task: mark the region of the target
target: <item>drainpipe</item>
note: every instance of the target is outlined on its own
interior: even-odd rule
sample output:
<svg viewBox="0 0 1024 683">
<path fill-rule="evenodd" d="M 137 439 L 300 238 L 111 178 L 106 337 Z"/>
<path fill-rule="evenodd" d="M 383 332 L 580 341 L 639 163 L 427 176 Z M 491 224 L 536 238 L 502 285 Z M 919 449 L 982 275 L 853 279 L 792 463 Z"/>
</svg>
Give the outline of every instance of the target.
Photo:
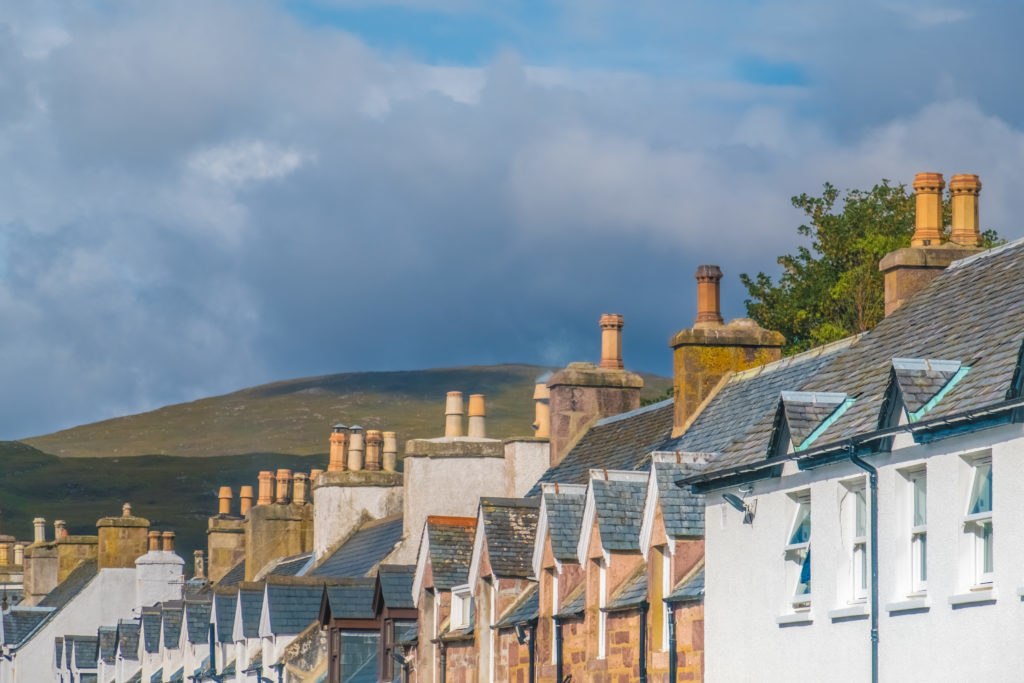
<svg viewBox="0 0 1024 683">
<path fill-rule="evenodd" d="M 871 564 L 871 630 L 872 664 L 872 683 L 878 683 L 879 677 L 879 663 L 878 652 L 879 640 L 878 617 L 878 556 L 877 551 L 878 529 L 878 508 L 877 504 L 878 482 L 877 469 L 860 458 L 856 454 L 856 448 L 852 441 L 847 446 L 848 457 L 851 463 L 868 473 L 869 477 L 870 499 L 870 542 Z"/>
<path fill-rule="evenodd" d="M 536 644 L 536 638 L 537 622 L 534 618 L 529 624 L 529 641 L 528 645 L 529 663 L 529 672 L 528 683 L 535 683 L 536 679 L 535 666 Z"/>
<path fill-rule="evenodd" d="M 561 621 L 557 616 L 553 616 L 553 620 L 555 628 L 556 665 L 556 683 L 563 683 L 563 625 Z"/>
<path fill-rule="evenodd" d="M 675 604 L 665 601 L 669 609 L 668 633 L 669 645 L 669 683 L 677 683 L 677 649 L 676 636 L 675 613 Z"/>
<path fill-rule="evenodd" d="M 640 683 L 647 683 L 647 663 L 646 659 L 647 649 L 647 620 L 649 608 L 649 602 L 645 600 L 640 603 L 639 659 L 638 665 L 639 673 L 639 679 Z"/>
<path fill-rule="evenodd" d="M 443 641 L 439 641 L 438 645 L 439 647 L 439 683 L 446 683 L 446 647 Z"/>
</svg>

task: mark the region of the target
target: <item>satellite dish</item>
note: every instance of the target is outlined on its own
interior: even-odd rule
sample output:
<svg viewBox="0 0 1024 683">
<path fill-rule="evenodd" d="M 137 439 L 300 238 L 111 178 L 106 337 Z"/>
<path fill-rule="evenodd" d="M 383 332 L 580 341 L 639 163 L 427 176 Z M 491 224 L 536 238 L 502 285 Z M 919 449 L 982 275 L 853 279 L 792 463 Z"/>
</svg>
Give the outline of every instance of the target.
<svg viewBox="0 0 1024 683">
<path fill-rule="evenodd" d="M 743 513 L 743 524 L 752 524 L 754 516 L 754 508 L 747 504 L 739 497 L 731 493 L 723 493 L 722 496 L 727 503 L 736 510 Z"/>
</svg>

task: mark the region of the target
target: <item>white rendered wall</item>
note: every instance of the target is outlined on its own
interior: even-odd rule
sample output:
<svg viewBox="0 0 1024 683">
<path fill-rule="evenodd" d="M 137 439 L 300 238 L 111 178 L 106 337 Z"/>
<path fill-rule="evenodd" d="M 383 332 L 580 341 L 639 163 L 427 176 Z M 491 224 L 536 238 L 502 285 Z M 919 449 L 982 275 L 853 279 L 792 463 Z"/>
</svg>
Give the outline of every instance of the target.
<svg viewBox="0 0 1024 683">
<path fill-rule="evenodd" d="M 362 486 L 324 485 L 316 488 L 314 496 L 314 550 L 316 559 L 319 560 L 338 543 L 349 536 L 362 520 L 364 510 L 372 519 L 382 519 L 402 512 L 403 488 L 398 486 Z"/>
<path fill-rule="evenodd" d="M 879 470 L 879 667 L 881 681 L 1020 681 L 1024 665 L 1024 603 L 1018 593 L 1024 582 L 1024 426 L 1009 425 L 922 445 L 900 437 L 894 453 L 865 458 Z M 843 463 L 804 473 L 788 466 L 783 478 L 758 483 L 746 500 L 757 500 L 754 524 L 742 525 L 742 515 L 723 502 L 719 490 L 706 495 L 706 543 L 707 589 L 705 601 L 706 680 L 870 681 L 870 617 L 833 620 L 828 612 L 850 606 L 852 583 L 849 573 L 851 534 L 840 513 L 847 480 L 867 477 L 850 463 Z M 991 448 L 993 465 L 994 601 L 953 608 L 949 597 L 963 594 L 990 595 L 969 590 L 973 581 L 963 520 L 970 486 L 968 458 Z M 787 492 L 811 487 L 812 602 L 809 623 L 780 626 L 775 618 L 791 613 L 792 570 L 782 554 L 796 510 Z M 928 580 L 925 609 L 889 613 L 886 606 L 909 600 L 909 511 L 903 471 L 920 463 L 927 466 Z"/>
<path fill-rule="evenodd" d="M 550 443 L 545 440 L 513 440 L 505 443 L 505 497 L 523 497 L 531 489 L 550 466 Z"/>
<path fill-rule="evenodd" d="M 184 560 L 173 551 L 151 550 L 135 560 L 135 590 L 136 600 L 135 605 L 138 610 L 145 606 L 150 606 L 163 601 L 178 600 L 182 599 Z"/>
</svg>

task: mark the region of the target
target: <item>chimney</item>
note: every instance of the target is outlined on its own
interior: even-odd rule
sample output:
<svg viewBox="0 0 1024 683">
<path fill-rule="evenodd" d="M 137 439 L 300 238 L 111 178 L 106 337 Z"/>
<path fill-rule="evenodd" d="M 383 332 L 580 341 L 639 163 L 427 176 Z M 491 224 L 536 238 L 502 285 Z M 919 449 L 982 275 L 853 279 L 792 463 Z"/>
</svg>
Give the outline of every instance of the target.
<svg viewBox="0 0 1024 683">
<path fill-rule="evenodd" d="M 204 580 L 206 579 L 205 572 L 205 563 L 204 552 L 201 550 L 195 550 L 193 554 L 194 558 L 194 579 Z"/>
<path fill-rule="evenodd" d="M 342 471 L 346 469 L 346 456 L 345 449 L 347 438 L 347 427 L 339 423 L 332 428 L 332 433 L 330 437 L 330 455 L 328 467 L 328 471 Z"/>
<path fill-rule="evenodd" d="M 10 565 L 10 554 L 11 544 L 4 542 L 0 544 L 0 566 L 6 565 Z"/>
<path fill-rule="evenodd" d="M 45 528 L 46 522 L 45 518 L 39 517 L 33 519 L 34 535 L 33 543 L 45 543 L 46 540 L 45 535 Z"/>
<path fill-rule="evenodd" d="M 254 492 L 252 486 L 242 486 L 239 493 L 240 503 L 240 516 L 244 517 L 251 507 L 252 507 L 254 498 Z"/>
<path fill-rule="evenodd" d="M 979 220 L 979 197 L 982 186 L 978 176 L 973 174 L 958 174 L 951 177 L 949 185 L 952 207 L 952 224 L 950 238 L 950 242 L 967 247 L 979 247 L 982 242 Z"/>
<path fill-rule="evenodd" d="M 383 470 L 390 472 L 396 471 L 397 467 L 398 449 L 396 432 L 390 431 L 386 431 L 382 433 L 383 442 L 382 457 L 382 466 Z"/>
<path fill-rule="evenodd" d="M 600 319 L 600 325 L 602 332 L 602 347 L 600 367 L 610 369 L 620 369 L 624 368 L 622 352 L 622 329 L 624 325 L 624 319 L 622 315 L 616 314 L 603 314 Z"/>
<path fill-rule="evenodd" d="M 720 309 L 720 283 L 723 273 L 717 265 L 701 265 L 696 270 L 697 290 L 697 313 L 693 327 L 676 333 L 670 342 L 673 353 L 674 377 L 674 414 L 673 435 L 677 436 L 682 433 L 700 406 L 726 374 L 764 364 L 781 358 L 781 347 L 785 340 L 781 334 L 761 328 L 755 321 L 745 318 L 735 319 L 724 325 Z"/>
<path fill-rule="evenodd" d="M 309 485 L 308 476 L 304 473 L 295 473 L 293 479 L 293 494 L 292 503 L 299 505 L 306 505 L 309 501 Z"/>
<path fill-rule="evenodd" d="M 159 551 L 160 547 L 161 532 L 154 530 L 150 530 L 147 535 L 148 543 L 148 551 Z"/>
<path fill-rule="evenodd" d="M 911 241 L 911 246 L 938 246 L 942 240 L 943 216 L 943 191 L 945 183 L 941 173 L 926 172 L 916 174 L 913 184 L 916 195 L 915 231 Z"/>
<path fill-rule="evenodd" d="M 320 475 L 325 471 L 321 469 L 312 469 L 309 474 L 309 479 L 311 487 L 315 484 Z"/>
<path fill-rule="evenodd" d="M 54 522 L 55 532 L 55 540 L 57 540 L 68 535 L 67 526 L 65 520 L 57 520 Z"/>
<path fill-rule="evenodd" d="M 172 531 L 164 531 L 161 536 L 162 544 L 162 551 L 167 552 L 174 552 L 175 538 L 175 533 Z"/>
<path fill-rule="evenodd" d="M 14 565 L 24 565 L 24 545 L 20 543 L 14 545 Z"/>
<path fill-rule="evenodd" d="M 127 502 L 122 505 L 122 517 L 132 517 L 132 509 L 130 503 Z"/>
<path fill-rule="evenodd" d="M 292 479 L 292 471 L 288 469 L 278 469 L 276 473 L 276 503 L 281 504 L 287 504 L 290 499 L 290 491 Z"/>
<path fill-rule="evenodd" d="M 468 436 L 478 438 L 486 438 L 486 427 L 485 422 L 486 418 L 485 399 L 485 395 L 481 394 L 472 394 L 469 399 L 468 422 Z"/>
<path fill-rule="evenodd" d="M 149 521 L 132 515 L 130 504 L 125 504 L 122 508 L 122 515 L 118 517 L 107 517 L 99 519 L 96 524 L 97 530 L 97 560 L 99 569 L 110 568 L 133 568 L 137 558 L 146 553 Z"/>
<path fill-rule="evenodd" d="M 695 275 L 697 282 L 697 313 L 694 328 L 720 327 L 725 323 L 720 311 L 720 281 L 723 275 L 718 265 L 699 265 Z"/>
<path fill-rule="evenodd" d="M 550 430 L 550 399 L 551 393 L 547 383 L 552 374 L 549 372 L 539 377 L 536 381 L 533 397 L 535 405 L 535 419 L 532 425 L 535 437 L 545 439 L 549 438 Z"/>
<path fill-rule="evenodd" d="M 445 437 L 461 437 L 463 433 L 462 421 L 463 415 L 463 399 L 462 392 L 458 391 L 451 391 L 447 393 L 445 413 Z"/>
<path fill-rule="evenodd" d="M 365 436 L 360 426 L 356 425 L 350 428 L 350 432 L 348 462 L 348 469 L 358 471 L 363 469 L 364 463 Z"/>
<path fill-rule="evenodd" d="M 381 468 L 381 457 L 382 435 L 379 430 L 367 430 L 366 435 L 365 469 L 369 471 L 379 471 Z"/>
<path fill-rule="evenodd" d="M 218 494 L 219 504 L 218 514 L 226 516 L 230 515 L 230 511 L 232 494 L 231 488 L 227 486 L 221 486 Z"/>
<path fill-rule="evenodd" d="M 271 471 L 261 471 L 258 476 L 259 480 L 259 494 L 256 505 L 267 505 L 273 503 L 273 489 L 274 473 Z"/>
</svg>

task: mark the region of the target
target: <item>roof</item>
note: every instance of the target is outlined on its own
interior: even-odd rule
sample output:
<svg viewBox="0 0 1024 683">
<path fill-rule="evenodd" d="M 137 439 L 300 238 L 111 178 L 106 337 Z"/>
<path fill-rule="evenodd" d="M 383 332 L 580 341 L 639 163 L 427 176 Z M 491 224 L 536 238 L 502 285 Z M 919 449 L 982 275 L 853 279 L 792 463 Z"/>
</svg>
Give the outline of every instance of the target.
<svg viewBox="0 0 1024 683">
<path fill-rule="evenodd" d="M 96 668 L 98 651 L 98 638 L 95 636 L 65 636 L 65 643 L 73 642 L 74 664 L 77 668 Z"/>
<path fill-rule="evenodd" d="M 704 594 L 704 567 L 702 563 L 699 569 L 690 576 L 684 579 L 664 600 L 674 603 L 703 600 Z"/>
<path fill-rule="evenodd" d="M 117 626 L 101 626 L 98 630 L 98 638 L 99 658 L 105 663 L 111 664 L 115 662 L 116 657 L 117 635 Z"/>
<path fill-rule="evenodd" d="M 163 669 L 159 668 L 151 675 L 150 680 L 151 683 L 163 683 Z"/>
<path fill-rule="evenodd" d="M 598 525 L 602 547 L 608 551 L 630 551 L 639 550 L 639 537 L 647 486 L 644 481 L 594 478 L 590 484 L 595 506 L 595 520 Z"/>
<path fill-rule="evenodd" d="M 472 555 L 475 531 L 475 524 L 467 524 L 463 521 L 449 524 L 438 518 L 428 518 L 427 523 L 428 550 L 434 588 L 442 590 L 449 590 L 454 586 L 463 584 L 467 582 Z"/>
<path fill-rule="evenodd" d="M 576 561 L 576 552 L 582 521 L 585 498 L 585 494 L 554 493 L 549 492 L 543 494 L 547 518 L 547 527 L 553 555 L 558 561 Z"/>
<path fill-rule="evenodd" d="M 563 599 L 559 613 L 556 616 L 564 618 L 569 617 L 574 617 L 582 615 L 585 609 L 586 594 L 585 589 L 585 581 L 581 583 Z"/>
<path fill-rule="evenodd" d="M 280 576 L 295 576 L 300 574 L 301 570 L 307 566 L 313 556 L 313 552 L 309 552 L 281 559 L 278 563 L 269 573 L 269 575 Z"/>
<path fill-rule="evenodd" d="M 266 603 L 269 614 L 271 631 L 276 635 L 291 635 L 298 634 L 318 619 L 323 589 L 322 585 L 290 585 L 268 584 L 266 590 Z"/>
<path fill-rule="evenodd" d="M 98 572 L 97 561 L 93 559 L 84 561 L 74 568 L 69 575 L 38 603 L 38 606 L 60 609 L 69 602 L 89 584 Z"/>
<path fill-rule="evenodd" d="M 169 683 L 183 683 L 184 679 L 184 667 L 180 667 L 178 670 L 173 673 L 169 679 L 168 678 Z"/>
<path fill-rule="evenodd" d="M 402 538 L 402 518 L 398 516 L 381 520 L 375 520 L 362 524 L 356 532 L 320 564 L 306 575 L 308 576 L 331 577 L 361 577 L 370 572 L 392 552 Z"/>
<path fill-rule="evenodd" d="M 325 614 L 334 619 L 372 619 L 376 617 L 372 606 L 375 583 L 372 579 L 361 578 L 348 580 L 339 585 L 328 586 L 323 590 L 321 614 Z"/>
<path fill-rule="evenodd" d="M 539 612 L 539 590 L 537 584 L 533 583 L 529 586 L 497 622 L 493 628 L 507 628 L 526 623 L 538 618 Z"/>
<path fill-rule="evenodd" d="M 633 575 L 625 581 L 613 595 L 603 611 L 616 611 L 630 609 L 637 607 L 647 599 L 647 574 L 645 565 L 641 565 Z"/>
<path fill-rule="evenodd" d="M 141 624 L 139 620 L 120 620 L 117 627 L 118 649 L 118 653 L 122 658 L 134 661 L 139 659 L 138 653 Z"/>
<path fill-rule="evenodd" d="M 690 487 L 679 487 L 674 483 L 681 478 L 701 472 L 703 467 L 695 464 L 657 462 L 653 468 L 657 479 L 658 495 L 666 536 L 675 539 L 685 537 L 704 536 L 704 495 L 691 492 Z"/>
<path fill-rule="evenodd" d="M 385 605 L 391 609 L 411 609 L 415 607 L 412 597 L 412 587 L 416 569 L 415 565 L 380 565 L 378 572 L 378 579 L 381 590 L 381 595 Z"/>
<path fill-rule="evenodd" d="M 2 616 L 3 645 L 15 648 L 29 638 L 37 629 L 52 613 L 53 609 L 31 608 L 23 608 L 15 606 L 4 612 Z"/>
<path fill-rule="evenodd" d="M 126 683 L 141 683 L 142 677 L 142 672 L 139 668 L 129 679 L 127 679 Z"/>
<path fill-rule="evenodd" d="M 241 605 L 243 634 L 246 638 L 256 638 L 259 634 L 259 625 L 261 613 L 263 597 L 263 590 L 239 589 L 238 594 L 238 599 Z"/>
<path fill-rule="evenodd" d="M 183 620 L 184 607 L 182 601 L 169 601 L 162 604 L 163 642 L 164 648 L 177 648 L 179 644 Z"/>
<path fill-rule="evenodd" d="M 54 638 L 55 664 L 57 668 L 61 668 L 62 664 L 64 649 L 64 638 L 59 636 Z"/>
<path fill-rule="evenodd" d="M 480 513 L 483 523 L 483 530 L 487 543 L 487 552 L 492 574 L 501 578 L 524 578 L 532 575 L 531 559 L 539 513 L 540 498 L 517 499 L 513 498 L 481 498 L 480 503 Z"/>
<path fill-rule="evenodd" d="M 233 624 L 236 611 L 237 593 L 218 593 L 214 594 L 214 600 L 216 604 L 216 637 L 219 643 L 230 643 L 233 639 Z"/>
<path fill-rule="evenodd" d="M 674 402 L 670 399 L 633 411 L 603 419 L 595 423 L 580 439 L 559 464 L 548 469 L 527 495 L 536 496 L 541 494 L 541 482 L 585 484 L 589 481 L 589 469 L 629 470 L 635 469 L 643 463 L 647 454 L 669 438 L 674 420 Z"/>
<path fill-rule="evenodd" d="M 157 653 L 160 649 L 161 621 L 162 616 L 160 608 L 149 608 L 143 607 L 141 618 L 144 643 L 144 648 L 147 653 Z"/>
<path fill-rule="evenodd" d="M 245 561 L 243 560 L 228 571 L 216 584 L 219 587 L 226 587 L 235 586 L 245 578 Z"/>
<path fill-rule="evenodd" d="M 809 443 L 816 430 L 844 404 L 848 397 L 845 393 L 825 392 L 806 392 L 782 391 L 780 399 L 780 405 L 785 417 L 791 440 L 795 449 Z"/>
<path fill-rule="evenodd" d="M 909 414 L 923 412 L 929 401 L 935 397 L 954 379 L 964 366 L 960 361 L 893 358 L 892 364 L 890 384 L 898 387 L 904 406 Z"/>
<path fill-rule="evenodd" d="M 187 628 L 186 637 L 190 643 L 207 643 L 209 639 L 209 632 L 210 616 L 212 608 L 212 601 L 195 601 L 189 600 L 185 602 L 185 620 Z"/>
</svg>

